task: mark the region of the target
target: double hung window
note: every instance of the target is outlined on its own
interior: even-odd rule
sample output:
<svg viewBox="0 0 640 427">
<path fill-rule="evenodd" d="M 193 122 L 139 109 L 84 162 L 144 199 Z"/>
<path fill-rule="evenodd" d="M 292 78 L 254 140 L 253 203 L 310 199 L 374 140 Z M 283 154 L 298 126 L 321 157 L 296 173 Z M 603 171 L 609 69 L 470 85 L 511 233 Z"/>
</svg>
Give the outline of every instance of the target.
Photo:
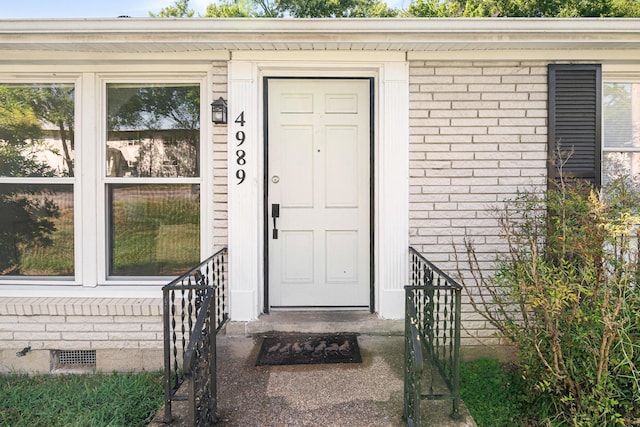
<svg viewBox="0 0 640 427">
<path fill-rule="evenodd" d="M 202 139 L 201 120 L 202 78 L 163 80 L 110 79 L 90 72 L 68 81 L 0 81 L 0 283 L 30 282 L 36 284 L 76 283 L 86 286 L 121 282 L 125 284 L 166 283 L 166 277 L 180 274 L 199 262 L 201 246 Z"/>
<path fill-rule="evenodd" d="M 627 81 L 605 82 L 603 86 L 603 183 L 622 176 L 632 177 L 636 178 L 640 176 L 640 81 Z"/>
<path fill-rule="evenodd" d="M 74 236 L 76 232 L 74 225 L 75 159 L 75 89 L 73 83 L 0 83 L 0 277 L 29 278 L 48 276 L 59 278 L 74 277 Z"/>
<path fill-rule="evenodd" d="M 200 85 L 186 84 L 137 84 L 107 83 L 106 88 L 106 125 L 105 170 L 104 177 L 108 224 L 107 252 L 108 276 L 163 276 L 176 275 L 199 263 L 200 248 Z"/>
</svg>

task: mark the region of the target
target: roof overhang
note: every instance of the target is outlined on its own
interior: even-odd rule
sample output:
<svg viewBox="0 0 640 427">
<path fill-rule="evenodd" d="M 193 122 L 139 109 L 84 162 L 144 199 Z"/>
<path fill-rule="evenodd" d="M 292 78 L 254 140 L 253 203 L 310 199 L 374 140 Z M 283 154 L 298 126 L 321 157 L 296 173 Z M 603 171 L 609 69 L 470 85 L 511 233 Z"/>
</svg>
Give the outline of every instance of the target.
<svg viewBox="0 0 640 427">
<path fill-rule="evenodd" d="M 99 53 L 146 53 L 220 51 L 255 51 L 266 50 L 307 51 L 311 50 L 352 51 L 456 52 L 506 50 L 571 50 L 578 49 L 601 50 L 627 50 L 640 49 L 640 19 L 622 18 L 573 18 L 563 19 L 531 18 L 397 18 L 369 19 L 289 19 L 237 18 L 223 19 L 201 18 L 177 19 L 153 18 L 116 18 L 112 19 L 50 19 L 0 20 L 0 51 L 94 52 Z"/>
</svg>

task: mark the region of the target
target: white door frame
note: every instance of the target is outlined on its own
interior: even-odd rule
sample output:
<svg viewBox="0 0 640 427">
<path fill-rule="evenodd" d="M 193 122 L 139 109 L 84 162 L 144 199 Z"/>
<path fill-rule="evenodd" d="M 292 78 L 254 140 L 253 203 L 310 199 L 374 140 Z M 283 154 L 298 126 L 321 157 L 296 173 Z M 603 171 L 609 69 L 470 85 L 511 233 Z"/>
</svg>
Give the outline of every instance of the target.
<svg viewBox="0 0 640 427">
<path fill-rule="evenodd" d="M 408 66 L 403 52 L 233 52 L 228 71 L 228 99 L 229 109 L 228 132 L 228 227 L 230 302 L 230 318 L 235 321 L 256 320 L 264 306 L 264 176 L 264 134 L 263 77 L 372 77 L 374 81 L 374 175 L 374 242 L 375 252 L 373 277 L 374 287 L 374 309 L 382 318 L 402 318 L 404 313 L 404 286 L 407 282 L 408 264 L 408 181 L 409 172 L 408 153 Z M 243 113 L 244 123 L 234 121 Z"/>
</svg>

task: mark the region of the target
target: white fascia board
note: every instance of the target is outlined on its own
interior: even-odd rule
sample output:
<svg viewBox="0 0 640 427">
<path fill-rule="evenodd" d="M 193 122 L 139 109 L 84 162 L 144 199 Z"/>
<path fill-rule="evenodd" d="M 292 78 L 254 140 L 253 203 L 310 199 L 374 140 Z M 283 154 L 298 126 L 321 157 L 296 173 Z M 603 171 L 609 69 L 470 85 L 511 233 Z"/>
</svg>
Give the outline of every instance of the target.
<svg viewBox="0 0 640 427">
<path fill-rule="evenodd" d="M 475 45 L 490 43 L 497 48 L 526 48 L 527 43 L 551 45 L 568 42 L 593 47 L 601 43 L 640 43 L 640 19 L 630 18 L 392 18 L 366 19 L 265 19 L 247 18 L 220 19 L 194 18 L 190 19 L 128 18 L 124 19 L 0 20 L 0 50 L 4 44 L 14 49 L 16 44 L 24 45 L 41 43 L 65 45 L 82 44 L 120 45 L 124 51 L 127 45 L 158 42 L 203 44 L 214 43 L 221 49 L 232 48 L 240 43 L 251 49 L 260 50 L 265 43 L 287 43 L 293 40 L 307 43 L 320 42 L 346 43 L 365 42 L 386 45 L 389 50 L 397 49 L 400 45 L 434 43 L 440 46 L 465 43 L 470 51 Z M 78 51 L 82 47 L 74 46 Z"/>
<path fill-rule="evenodd" d="M 573 34 L 577 33 L 591 34 L 604 32 L 611 33 L 638 33 L 640 29 L 640 19 L 634 18 L 365 18 L 342 19 L 336 18 L 318 19 L 256 18 L 200 18 L 178 19 L 138 18 L 117 19 L 10 19 L 0 20 L 0 34 L 93 34 L 116 33 L 133 34 L 137 33 L 190 34 L 251 34 L 258 37 L 262 34 L 313 33 L 398 33 L 404 34 L 419 33 L 425 34 L 444 33 L 518 33 Z"/>
<path fill-rule="evenodd" d="M 47 52 L 40 50 L 5 50 L 0 57 L 0 64 L 5 63 L 20 62 L 45 63 L 50 62 L 58 64 L 63 62 L 70 63 L 85 63 L 90 62 L 94 64 L 133 63 L 149 64 L 173 62 L 195 64 L 207 64 L 213 61 L 230 60 L 230 52 L 225 50 L 176 52 L 155 52 L 151 53 L 137 52 L 126 52 L 122 53 L 104 52 L 58 51 Z"/>
<path fill-rule="evenodd" d="M 407 60 L 426 61 L 458 61 L 462 60 L 473 61 L 488 61 L 505 60 L 528 61 L 562 61 L 567 62 L 571 61 L 612 62 L 633 62 L 640 63 L 640 59 L 633 59 L 630 55 L 630 50 L 620 49 L 582 49 L 532 50 L 528 49 L 518 50 L 478 50 L 469 51 L 431 51 L 407 52 Z"/>
</svg>

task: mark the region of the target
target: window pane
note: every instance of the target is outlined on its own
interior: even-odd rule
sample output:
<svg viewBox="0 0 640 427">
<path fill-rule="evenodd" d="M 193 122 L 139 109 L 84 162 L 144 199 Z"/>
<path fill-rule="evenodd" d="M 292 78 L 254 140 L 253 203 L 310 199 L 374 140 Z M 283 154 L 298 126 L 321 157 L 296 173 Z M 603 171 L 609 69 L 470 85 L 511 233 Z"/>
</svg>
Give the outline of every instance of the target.
<svg viewBox="0 0 640 427">
<path fill-rule="evenodd" d="M 108 185 L 110 229 L 110 256 L 109 275 L 114 276 L 172 276 L 180 274 L 199 263 L 200 257 L 200 204 L 199 185 L 123 185 Z"/>
<path fill-rule="evenodd" d="M 200 115 L 200 91 L 198 85 L 164 85 L 108 84 L 107 89 L 107 176 L 172 177 L 199 177 Z"/>
<path fill-rule="evenodd" d="M 74 148 L 74 86 L 70 84 L 36 84 L 28 85 L 0 84 L 0 176 L 11 177 L 50 177 L 73 176 Z"/>
<path fill-rule="evenodd" d="M 626 177 L 636 177 L 640 176 L 640 152 L 605 152 L 603 158 L 603 185 L 617 178 Z"/>
<path fill-rule="evenodd" d="M 640 149 L 640 84 L 630 83 L 608 83 L 604 85 L 604 146 L 607 148 L 636 148 Z"/>
<path fill-rule="evenodd" d="M 74 228 L 73 185 L 34 185 L 0 184 L 0 276 L 74 276 Z"/>
</svg>

